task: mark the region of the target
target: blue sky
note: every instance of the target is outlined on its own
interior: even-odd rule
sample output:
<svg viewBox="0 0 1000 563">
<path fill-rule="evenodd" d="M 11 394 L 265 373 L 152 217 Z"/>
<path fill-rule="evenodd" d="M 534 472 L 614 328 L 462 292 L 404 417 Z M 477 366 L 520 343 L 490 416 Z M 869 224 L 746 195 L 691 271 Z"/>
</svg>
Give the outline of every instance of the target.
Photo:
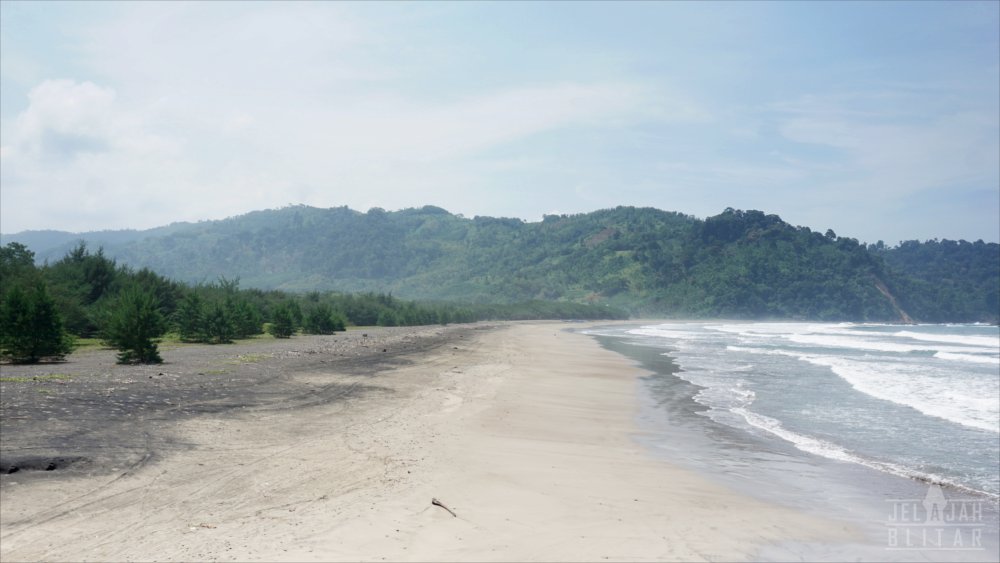
<svg viewBox="0 0 1000 563">
<path fill-rule="evenodd" d="M 433 203 L 456 213 L 540 219 L 543 214 L 585 212 L 618 205 L 649 206 L 706 217 L 730 207 L 774 212 L 791 223 L 872 242 L 936 238 L 1000 240 L 1000 2 L 553 3 L 263 3 L 39 3 L 0 2 L 0 230 L 146 228 L 175 221 L 213 219 L 291 204 L 397 209 Z"/>
</svg>

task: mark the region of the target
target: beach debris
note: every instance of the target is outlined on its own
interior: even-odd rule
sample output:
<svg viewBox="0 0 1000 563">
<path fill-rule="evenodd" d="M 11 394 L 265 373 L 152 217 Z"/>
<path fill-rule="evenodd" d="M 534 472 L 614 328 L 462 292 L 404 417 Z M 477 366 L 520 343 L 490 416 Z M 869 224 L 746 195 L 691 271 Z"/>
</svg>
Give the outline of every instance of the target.
<svg viewBox="0 0 1000 563">
<path fill-rule="evenodd" d="M 449 512 L 453 517 L 457 517 L 457 514 L 449 508 L 436 498 L 432 498 L 431 502 L 432 504 L 440 507 Z"/>
</svg>

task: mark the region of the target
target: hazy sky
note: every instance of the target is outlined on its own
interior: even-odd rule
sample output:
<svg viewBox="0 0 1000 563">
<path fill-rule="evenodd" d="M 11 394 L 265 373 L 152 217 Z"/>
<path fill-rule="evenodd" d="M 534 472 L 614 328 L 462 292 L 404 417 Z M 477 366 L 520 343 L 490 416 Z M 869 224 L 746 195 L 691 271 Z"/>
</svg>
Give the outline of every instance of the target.
<svg viewBox="0 0 1000 563">
<path fill-rule="evenodd" d="M 731 207 L 776 213 L 791 223 L 872 242 L 935 238 L 1000 240 L 1000 2 L 485 3 L 79 3 L 3 1 L 0 5 L 0 130 L 0 231 L 48 228 L 79 231 L 112 228 L 145 228 L 182 220 L 214 219 L 291 204 L 397 209 L 434 203 L 455 213 L 540 219 L 543 214 L 584 212 L 619 205 L 649 206 L 706 217 Z"/>
</svg>

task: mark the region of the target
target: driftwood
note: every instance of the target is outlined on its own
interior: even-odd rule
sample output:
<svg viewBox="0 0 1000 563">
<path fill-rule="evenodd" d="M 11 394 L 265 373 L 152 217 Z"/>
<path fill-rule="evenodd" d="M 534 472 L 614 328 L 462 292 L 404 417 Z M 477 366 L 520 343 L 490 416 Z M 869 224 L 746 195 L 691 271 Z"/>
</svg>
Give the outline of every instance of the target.
<svg viewBox="0 0 1000 563">
<path fill-rule="evenodd" d="M 432 498 L 431 502 L 432 504 L 440 507 L 449 512 L 453 517 L 457 517 L 457 514 L 446 506 L 436 498 Z"/>
</svg>

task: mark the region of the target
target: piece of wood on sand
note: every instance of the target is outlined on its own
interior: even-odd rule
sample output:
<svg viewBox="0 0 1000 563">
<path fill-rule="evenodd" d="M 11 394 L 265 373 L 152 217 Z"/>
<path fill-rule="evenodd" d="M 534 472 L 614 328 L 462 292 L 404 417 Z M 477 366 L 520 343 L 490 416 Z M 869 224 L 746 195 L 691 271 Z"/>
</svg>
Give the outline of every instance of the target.
<svg viewBox="0 0 1000 563">
<path fill-rule="evenodd" d="M 432 504 L 440 507 L 449 512 L 453 517 L 457 517 L 457 514 L 449 508 L 436 498 L 432 498 L 431 502 Z"/>
</svg>

